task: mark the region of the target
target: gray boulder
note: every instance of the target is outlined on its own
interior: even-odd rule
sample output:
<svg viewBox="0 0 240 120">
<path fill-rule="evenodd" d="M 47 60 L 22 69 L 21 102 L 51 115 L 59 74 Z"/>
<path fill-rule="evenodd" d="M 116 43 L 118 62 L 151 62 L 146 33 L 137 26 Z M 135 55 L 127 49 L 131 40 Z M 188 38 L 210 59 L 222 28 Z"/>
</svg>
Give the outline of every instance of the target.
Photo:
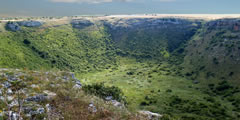
<svg viewBox="0 0 240 120">
<path fill-rule="evenodd" d="M 113 105 L 113 106 L 121 108 L 124 108 L 125 107 L 123 103 L 122 105 L 122 103 L 115 100 L 111 100 L 111 101 Z"/>
<path fill-rule="evenodd" d="M 21 30 L 19 25 L 17 23 L 13 22 L 8 22 L 6 25 L 6 29 L 12 31 L 16 32 L 17 31 Z"/>
<path fill-rule="evenodd" d="M 108 96 L 104 99 L 107 101 L 109 101 L 113 100 L 113 96 Z"/>
<path fill-rule="evenodd" d="M 40 94 L 26 98 L 26 101 L 29 102 L 31 101 L 36 102 L 40 102 L 53 99 L 56 95 L 56 93 L 51 92 L 47 90 L 43 91 L 44 94 Z"/>
<path fill-rule="evenodd" d="M 75 85 L 72 87 L 75 89 L 81 89 L 82 87 L 82 85 L 80 81 L 76 79 L 75 80 Z"/>
<path fill-rule="evenodd" d="M 163 116 L 157 113 L 155 113 L 148 111 L 139 111 L 139 114 L 145 116 L 150 120 L 157 120 L 161 118 Z"/>
<path fill-rule="evenodd" d="M 199 84 L 199 81 L 198 80 L 194 80 L 193 83 L 195 84 Z"/>
<path fill-rule="evenodd" d="M 95 107 L 93 103 L 90 103 L 88 107 L 89 112 L 94 113 L 98 112 L 97 111 L 96 105 Z"/>
<path fill-rule="evenodd" d="M 25 114 L 29 117 L 33 116 L 34 115 L 44 114 L 45 113 L 45 109 L 42 107 L 38 107 L 40 108 L 35 109 L 32 107 L 26 107 L 23 109 Z"/>
<path fill-rule="evenodd" d="M 25 100 L 28 101 L 41 102 L 47 100 L 47 96 L 43 94 L 37 94 L 39 95 L 29 97 Z"/>
<path fill-rule="evenodd" d="M 43 108 L 38 108 L 36 112 L 36 114 L 41 114 L 45 113 L 45 109 Z"/>
<path fill-rule="evenodd" d="M 3 86 L 6 88 L 10 88 L 12 86 L 11 83 L 10 83 L 7 81 L 3 83 Z"/>
</svg>

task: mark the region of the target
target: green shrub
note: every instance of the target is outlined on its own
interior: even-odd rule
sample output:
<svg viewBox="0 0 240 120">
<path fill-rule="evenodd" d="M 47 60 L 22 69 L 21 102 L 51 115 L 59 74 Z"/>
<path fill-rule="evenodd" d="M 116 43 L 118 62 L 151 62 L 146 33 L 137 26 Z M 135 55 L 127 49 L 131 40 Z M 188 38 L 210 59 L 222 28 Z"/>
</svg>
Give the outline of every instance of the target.
<svg viewBox="0 0 240 120">
<path fill-rule="evenodd" d="M 173 91 L 171 89 L 167 89 L 166 92 L 171 93 Z"/>
<path fill-rule="evenodd" d="M 109 96 L 110 96 L 114 97 L 112 98 L 118 101 L 120 101 L 126 103 L 126 101 L 123 93 L 122 90 L 117 87 L 113 86 L 109 87 L 110 86 L 105 86 L 104 83 L 95 83 L 97 84 L 87 85 L 83 86 L 83 90 L 87 93 L 95 95 L 100 97 L 104 99 L 105 98 Z"/>
</svg>

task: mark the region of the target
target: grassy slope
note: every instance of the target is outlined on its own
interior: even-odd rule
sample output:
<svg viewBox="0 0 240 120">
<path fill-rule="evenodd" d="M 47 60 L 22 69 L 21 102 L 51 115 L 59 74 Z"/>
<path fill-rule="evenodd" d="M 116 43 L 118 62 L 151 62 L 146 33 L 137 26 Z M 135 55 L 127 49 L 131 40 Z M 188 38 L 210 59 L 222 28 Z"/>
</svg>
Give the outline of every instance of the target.
<svg viewBox="0 0 240 120">
<path fill-rule="evenodd" d="M 0 55 L 1 53 L 0 59 L 0 63 L 1 67 L 8 68 L 8 67 L 12 68 L 16 67 L 17 68 L 22 68 L 27 67 L 31 69 L 41 69 L 42 67 L 45 68 L 49 68 L 46 62 L 38 56 L 30 49 L 22 43 L 21 39 L 18 33 L 4 32 L 2 33 L 0 33 Z M 16 39 L 15 35 L 16 37 L 17 35 L 20 39 Z"/>
<path fill-rule="evenodd" d="M 101 67 L 108 67 L 115 62 L 115 56 L 111 46 L 111 44 L 106 44 L 109 40 L 107 35 L 104 32 L 103 28 L 96 29 L 92 28 L 88 28 L 81 30 L 74 29 L 69 25 L 58 26 L 60 27 L 38 28 L 40 29 L 32 28 L 21 28 L 24 30 L 17 32 L 0 32 L 0 47 L 2 53 L 0 57 L 1 61 L 0 65 L 3 67 L 22 68 L 36 69 L 45 68 L 43 69 L 55 68 L 64 70 L 79 71 L 88 71 L 101 69 Z M 110 49 L 110 52 L 106 51 Z"/>
<path fill-rule="evenodd" d="M 226 21 L 222 20 L 218 25 L 211 26 L 207 25 L 207 24 L 203 26 L 191 41 L 189 41 L 188 46 L 186 49 L 187 53 L 185 59 L 184 65 L 187 69 L 189 73 L 193 72 L 193 76 L 194 75 L 198 76 L 198 79 L 203 79 L 201 80 L 208 79 L 229 80 L 233 82 L 234 84 L 238 84 L 239 86 L 239 80 L 240 72 L 238 68 L 240 67 L 239 60 L 240 41 L 239 40 L 239 30 L 235 30 L 234 24 L 235 24 L 239 23 L 235 21 L 231 24 L 231 20 Z"/>
</svg>

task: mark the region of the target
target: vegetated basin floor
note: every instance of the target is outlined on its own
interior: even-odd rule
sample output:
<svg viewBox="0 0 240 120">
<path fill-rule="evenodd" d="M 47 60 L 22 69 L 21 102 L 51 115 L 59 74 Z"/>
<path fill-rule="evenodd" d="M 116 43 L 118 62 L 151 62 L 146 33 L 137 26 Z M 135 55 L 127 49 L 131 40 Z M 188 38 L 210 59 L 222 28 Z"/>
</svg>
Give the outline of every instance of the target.
<svg viewBox="0 0 240 120">
<path fill-rule="evenodd" d="M 107 85 L 112 86 L 116 86 L 122 89 L 127 99 L 129 105 L 128 107 L 132 110 L 138 109 L 142 108 L 140 104 L 146 99 L 146 96 L 151 97 L 158 97 L 158 102 L 156 103 L 160 106 L 151 106 L 156 107 L 157 111 L 164 111 L 162 106 L 164 106 L 166 102 L 170 96 L 177 95 L 187 99 L 201 100 L 206 95 L 197 89 L 202 86 L 197 84 L 193 84 L 191 80 L 175 75 L 171 72 L 174 68 L 170 65 L 164 62 L 160 64 L 155 63 L 154 61 L 150 61 L 138 62 L 133 58 L 120 58 L 119 66 L 115 69 L 108 69 L 100 72 L 83 74 L 79 75 L 78 76 L 84 84 L 89 84 L 94 83 L 103 82 Z"/>
</svg>

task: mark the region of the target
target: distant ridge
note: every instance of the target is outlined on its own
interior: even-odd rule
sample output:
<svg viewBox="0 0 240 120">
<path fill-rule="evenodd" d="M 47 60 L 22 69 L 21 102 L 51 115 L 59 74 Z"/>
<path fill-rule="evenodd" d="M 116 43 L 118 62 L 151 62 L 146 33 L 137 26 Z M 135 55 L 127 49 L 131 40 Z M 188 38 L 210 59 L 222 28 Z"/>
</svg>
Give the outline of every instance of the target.
<svg viewBox="0 0 240 120">
<path fill-rule="evenodd" d="M 92 18 L 98 18 L 102 19 L 109 18 L 170 18 L 181 18 L 196 19 L 200 19 L 211 20 L 227 18 L 240 18 L 240 14 L 121 14 L 117 15 L 80 15 L 66 16 L 62 16 L 62 18 Z M 0 17 L 5 18 L 9 18 L 20 17 L 27 18 L 32 16 L 14 16 L 5 15 L 0 14 Z M 34 18 L 39 18 L 36 16 L 34 16 Z M 43 16 L 38 16 L 41 17 L 45 17 Z M 54 16 L 53 17 L 54 19 Z"/>
</svg>

